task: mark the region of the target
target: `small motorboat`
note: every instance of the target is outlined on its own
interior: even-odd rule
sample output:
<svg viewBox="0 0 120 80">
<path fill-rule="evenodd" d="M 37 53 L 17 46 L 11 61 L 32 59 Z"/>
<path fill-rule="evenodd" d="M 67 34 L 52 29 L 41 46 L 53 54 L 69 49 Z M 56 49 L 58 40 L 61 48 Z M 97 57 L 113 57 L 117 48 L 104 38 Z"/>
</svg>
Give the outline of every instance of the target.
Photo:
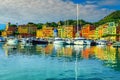
<svg viewBox="0 0 120 80">
<path fill-rule="evenodd" d="M 18 39 L 14 37 L 8 37 L 7 40 L 6 44 L 9 45 L 17 45 L 18 43 Z"/>
<path fill-rule="evenodd" d="M 32 40 L 32 44 L 34 45 L 41 44 L 48 44 L 48 41 L 44 39 L 40 38 L 41 39 L 36 39 Z"/>
</svg>

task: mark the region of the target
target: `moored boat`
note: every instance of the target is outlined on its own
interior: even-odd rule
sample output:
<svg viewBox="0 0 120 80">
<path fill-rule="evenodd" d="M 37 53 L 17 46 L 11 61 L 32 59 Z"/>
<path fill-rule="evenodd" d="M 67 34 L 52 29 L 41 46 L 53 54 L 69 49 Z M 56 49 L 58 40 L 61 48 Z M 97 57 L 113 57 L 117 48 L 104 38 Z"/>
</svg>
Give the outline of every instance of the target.
<svg viewBox="0 0 120 80">
<path fill-rule="evenodd" d="M 17 45 L 18 43 L 18 39 L 14 37 L 8 37 L 7 40 L 6 44 L 9 45 Z"/>
<path fill-rule="evenodd" d="M 78 38 L 74 38 L 74 44 L 77 45 L 85 45 L 87 43 L 83 40 L 85 39 L 81 37 L 76 37 Z"/>
<path fill-rule="evenodd" d="M 62 38 L 56 37 L 58 38 L 55 38 L 53 43 L 56 44 L 66 44 L 65 40 L 62 39 Z"/>
<path fill-rule="evenodd" d="M 67 45 L 73 45 L 74 43 L 75 42 L 71 39 L 66 39 L 65 41 Z"/>
<path fill-rule="evenodd" d="M 98 40 L 95 42 L 99 45 L 107 45 L 107 41 L 105 40 Z"/>
<path fill-rule="evenodd" d="M 44 39 L 36 39 L 32 40 L 32 42 L 33 45 L 40 44 L 48 44 L 48 41 Z"/>
</svg>

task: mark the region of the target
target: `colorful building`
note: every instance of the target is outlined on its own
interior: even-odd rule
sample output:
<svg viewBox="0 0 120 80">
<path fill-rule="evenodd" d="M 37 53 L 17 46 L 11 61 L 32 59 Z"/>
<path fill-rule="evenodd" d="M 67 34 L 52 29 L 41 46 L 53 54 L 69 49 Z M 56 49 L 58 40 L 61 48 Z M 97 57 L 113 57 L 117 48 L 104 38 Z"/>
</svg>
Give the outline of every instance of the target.
<svg viewBox="0 0 120 80">
<path fill-rule="evenodd" d="M 45 25 L 42 29 L 43 33 L 43 37 L 45 38 L 49 38 L 54 36 L 53 33 L 54 35 L 54 30 L 53 32 L 54 28 L 52 27 L 46 27 Z"/>
<path fill-rule="evenodd" d="M 116 22 L 109 22 L 108 32 L 110 32 L 107 34 L 110 34 L 110 40 L 115 41 L 116 41 L 116 35 L 115 37 L 116 33 L 116 28 L 117 24 L 114 23 Z"/>
<path fill-rule="evenodd" d="M 58 29 L 58 37 L 67 38 L 74 38 L 77 31 L 77 28 L 75 26 L 71 25 L 65 26 L 66 25 L 62 26 L 59 26 Z"/>
<path fill-rule="evenodd" d="M 2 36 L 5 37 L 11 36 L 15 35 L 15 33 L 17 30 L 17 26 L 9 24 L 11 23 L 9 22 L 8 22 L 5 29 L 2 33 Z"/>
<path fill-rule="evenodd" d="M 96 28 L 95 33 L 95 39 L 106 39 L 106 37 L 105 37 L 108 33 L 108 26 L 109 28 L 108 23 L 101 25 L 100 26 Z"/>
<path fill-rule="evenodd" d="M 117 32 L 116 37 L 116 41 L 120 41 L 120 23 L 116 28 L 116 34 Z"/>
<path fill-rule="evenodd" d="M 95 34 L 96 36 L 95 35 L 96 39 L 103 39 L 112 41 L 116 41 L 116 36 L 117 32 L 116 34 L 116 28 L 117 24 L 114 23 L 116 22 L 109 22 L 107 23 L 106 23 L 102 25 L 100 25 L 100 26 L 96 28 Z"/>
<path fill-rule="evenodd" d="M 33 24 L 29 24 L 25 25 L 19 25 L 18 27 L 18 31 L 19 35 L 18 36 L 19 38 L 30 37 L 35 37 L 36 36 L 37 26 Z"/>
<path fill-rule="evenodd" d="M 83 26 L 81 30 L 82 36 L 83 37 L 87 39 L 93 39 L 94 37 L 94 33 L 95 27 L 93 25 L 87 24 Z"/>
<path fill-rule="evenodd" d="M 36 34 L 36 38 L 43 38 L 44 36 L 43 37 L 43 32 L 40 28 L 39 30 L 37 30 Z"/>
<path fill-rule="evenodd" d="M 66 38 L 74 38 L 76 33 L 76 29 L 75 26 L 69 25 L 70 26 L 65 26 L 64 29 L 63 34 L 65 39 Z"/>
<path fill-rule="evenodd" d="M 37 29 L 36 36 L 38 38 L 49 38 L 54 36 L 54 30 L 53 32 L 54 28 L 52 27 L 48 27 L 44 25 L 43 25 L 42 29 L 38 30 Z"/>
</svg>

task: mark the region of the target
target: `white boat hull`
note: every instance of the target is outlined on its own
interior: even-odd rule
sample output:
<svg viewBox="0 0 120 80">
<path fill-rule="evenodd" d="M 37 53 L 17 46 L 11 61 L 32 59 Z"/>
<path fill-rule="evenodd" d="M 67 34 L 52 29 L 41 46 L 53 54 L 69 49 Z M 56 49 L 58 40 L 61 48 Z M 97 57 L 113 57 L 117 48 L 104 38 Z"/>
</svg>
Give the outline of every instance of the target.
<svg viewBox="0 0 120 80">
<path fill-rule="evenodd" d="M 84 41 L 80 40 L 82 41 L 74 41 L 74 44 L 77 45 L 84 45 Z"/>
<path fill-rule="evenodd" d="M 11 39 L 7 41 L 7 45 L 17 45 L 18 44 L 18 40 L 16 39 Z"/>
<path fill-rule="evenodd" d="M 54 41 L 54 44 L 65 44 L 65 41 Z"/>
</svg>

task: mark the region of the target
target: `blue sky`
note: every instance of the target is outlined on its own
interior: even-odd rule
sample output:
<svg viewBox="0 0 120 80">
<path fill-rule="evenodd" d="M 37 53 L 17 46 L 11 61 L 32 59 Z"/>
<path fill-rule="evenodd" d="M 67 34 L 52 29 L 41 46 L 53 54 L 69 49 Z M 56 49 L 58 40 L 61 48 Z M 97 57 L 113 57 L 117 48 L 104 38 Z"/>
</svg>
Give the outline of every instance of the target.
<svg viewBox="0 0 120 80">
<path fill-rule="evenodd" d="M 99 7 L 101 7 L 101 8 L 108 8 L 108 9 L 120 10 L 120 6 L 119 6 L 120 5 L 120 0 L 68 0 L 68 1 L 71 1 L 74 2 L 75 4 L 83 4 L 86 5 L 86 4 L 98 5 Z M 100 4 L 100 3 L 102 3 Z M 104 3 L 104 4 L 103 3 Z M 102 5 L 103 4 L 103 5 Z"/>
<path fill-rule="evenodd" d="M 25 24 L 29 22 L 41 23 L 50 22 L 56 22 L 60 20 L 72 19 L 76 19 L 77 14 L 76 7 L 77 2 L 79 5 L 79 9 L 78 13 L 79 15 L 79 19 L 82 19 L 90 22 L 94 22 L 98 21 L 107 15 L 114 11 L 119 10 L 120 10 L 120 0 L 0 0 L 0 23 L 4 23 L 4 24 L 8 22 L 21 24 Z"/>
<path fill-rule="evenodd" d="M 0 24 L 0 30 L 4 30 L 6 26 L 5 24 Z"/>
</svg>

